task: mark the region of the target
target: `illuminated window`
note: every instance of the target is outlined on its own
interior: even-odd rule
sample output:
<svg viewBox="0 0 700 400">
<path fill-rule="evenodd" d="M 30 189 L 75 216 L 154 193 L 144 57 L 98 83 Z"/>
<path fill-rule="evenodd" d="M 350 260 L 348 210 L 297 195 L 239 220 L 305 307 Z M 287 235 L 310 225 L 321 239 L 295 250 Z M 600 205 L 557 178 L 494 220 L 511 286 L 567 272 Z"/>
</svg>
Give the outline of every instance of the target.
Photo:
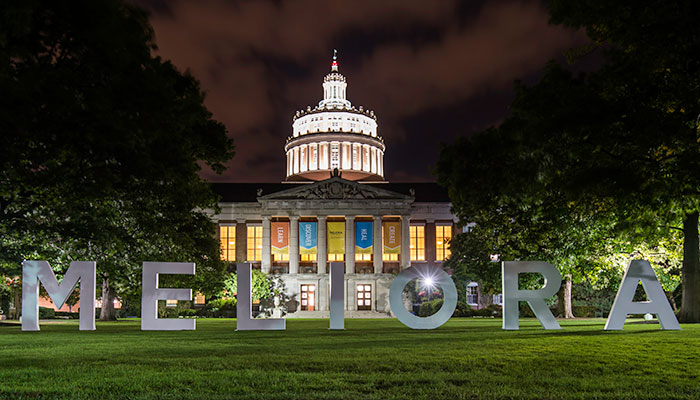
<svg viewBox="0 0 700 400">
<path fill-rule="evenodd" d="M 449 247 L 449 243 L 452 237 L 452 225 L 436 225 L 436 260 L 439 261 L 445 260 L 450 257 L 451 253 Z"/>
<path fill-rule="evenodd" d="M 289 261 L 289 254 L 287 253 L 283 253 L 285 254 L 272 254 L 272 261 Z"/>
<path fill-rule="evenodd" d="M 204 305 L 206 300 L 204 295 L 202 293 L 198 292 L 195 295 L 194 303 L 197 305 Z"/>
<path fill-rule="evenodd" d="M 412 261 L 425 261 L 425 227 L 422 225 L 413 225 L 409 227 L 410 237 L 410 257 Z"/>
<path fill-rule="evenodd" d="M 372 289 L 371 285 L 367 284 L 358 284 L 356 292 L 357 298 L 357 310 L 371 310 L 372 302 Z"/>
<path fill-rule="evenodd" d="M 262 226 L 258 225 L 256 226 L 250 224 L 247 228 L 247 261 L 260 261 L 262 253 Z"/>
<path fill-rule="evenodd" d="M 340 166 L 340 161 L 339 152 L 340 152 L 338 143 L 332 143 L 331 146 L 331 164 L 330 168 L 332 169 L 339 168 Z"/>
<path fill-rule="evenodd" d="M 220 228 L 219 235 L 221 254 L 221 259 L 227 261 L 235 261 L 235 256 L 236 242 L 235 233 L 236 229 L 235 225 L 222 225 L 218 228 Z"/>
<path fill-rule="evenodd" d="M 317 255 L 315 254 L 301 254 L 300 257 L 301 257 L 301 261 L 312 262 L 317 260 Z"/>
<path fill-rule="evenodd" d="M 315 311 L 316 285 L 310 284 L 302 284 L 300 289 L 301 305 L 301 311 Z"/>
<path fill-rule="evenodd" d="M 177 300 L 166 300 L 166 307 L 177 307 Z"/>
<path fill-rule="evenodd" d="M 337 254 L 329 253 L 328 256 L 328 261 L 340 261 L 340 262 L 344 261 L 344 254 Z"/>
<path fill-rule="evenodd" d="M 362 254 L 356 253 L 355 258 L 356 261 L 372 261 L 372 254 Z"/>
<path fill-rule="evenodd" d="M 398 261 L 398 254 L 388 254 L 384 253 L 383 256 L 383 261 Z"/>
</svg>

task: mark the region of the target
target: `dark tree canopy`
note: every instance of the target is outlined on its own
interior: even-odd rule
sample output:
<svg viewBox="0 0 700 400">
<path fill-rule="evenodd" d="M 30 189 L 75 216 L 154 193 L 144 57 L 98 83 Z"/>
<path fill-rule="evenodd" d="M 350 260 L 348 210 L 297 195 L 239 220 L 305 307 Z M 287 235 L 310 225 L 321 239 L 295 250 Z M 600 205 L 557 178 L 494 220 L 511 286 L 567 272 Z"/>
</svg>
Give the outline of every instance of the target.
<svg viewBox="0 0 700 400">
<path fill-rule="evenodd" d="M 94 259 L 104 283 L 103 290 L 134 288 L 142 260 L 197 261 L 201 289 L 208 272 L 222 271 L 212 223 L 204 210 L 216 208 L 217 198 L 198 174 L 201 162 L 220 173 L 233 154 L 233 145 L 224 128 L 203 105 L 204 96 L 195 77 L 177 70 L 171 63 L 155 55 L 154 35 L 145 11 L 119 0 L 4 2 L 0 8 L 0 144 L 0 256 L 6 268 L 17 270 L 22 259 L 40 257 L 60 261 Z"/>
<path fill-rule="evenodd" d="M 474 252 L 477 239 L 489 245 L 491 253 L 506 253 L 511 257 L 536 256 L 561 262 L 569 258 L 573 266 L 596 254 L 614 253 L 622 246 L 656 245 L 672 236 L 672 230 L 682 229 L 685 239 L 683 263 L 683 299 L 680 316 L 686 322 L 700 322 L 700 284 L 697 219 L 700 208 L 700 152 L 698 125 L 700 110 L 700 38 L 696 27 L 697 2 L 668 2 L 654 1 L 637 4 L 588 0 L 582 2 L 550 1 L 553 22 L 586 29 L 594 44 L 600 47 L 606 61 L 599 70 L 586 74 L 573 74 L 555 63 L 548 65 L 541 81 L 532 87 L 517 85 L 511 116 L 500 126 L 469 139 L 463 139 L 443 150 L 437 169 L 440 182 L 449 187 L 454 207 L 463 222 L 476 222 L 475 235 L 454 240 L 458 255 L 461 243 Z"/>
</svg>

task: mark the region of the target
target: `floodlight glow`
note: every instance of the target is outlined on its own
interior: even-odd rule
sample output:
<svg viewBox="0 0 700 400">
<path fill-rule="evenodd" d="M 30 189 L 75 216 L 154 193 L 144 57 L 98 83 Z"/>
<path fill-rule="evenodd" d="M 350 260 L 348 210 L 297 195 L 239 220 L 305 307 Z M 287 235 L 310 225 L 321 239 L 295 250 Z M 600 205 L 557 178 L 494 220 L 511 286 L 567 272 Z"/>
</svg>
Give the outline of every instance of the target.
<svg viewBox="0 0 700 400">
<path fill-rule="evenodd" d="M 434 281 L 432 277 L 430 276 L 425 278 L 424 277 L 423 283 L 424 281 L 424 287 L 429 288 L 435 287 L 434 286 Z"/>
</svg>

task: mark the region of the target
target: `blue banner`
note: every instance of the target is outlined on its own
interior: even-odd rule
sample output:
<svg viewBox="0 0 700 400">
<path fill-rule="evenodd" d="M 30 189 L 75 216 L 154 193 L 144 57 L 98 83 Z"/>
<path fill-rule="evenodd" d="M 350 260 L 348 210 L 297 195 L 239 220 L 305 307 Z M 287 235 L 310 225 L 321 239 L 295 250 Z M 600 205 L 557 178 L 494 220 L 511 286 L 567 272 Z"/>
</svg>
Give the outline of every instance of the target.
<svg viewBox="0 0 700 400">
<path fill-rule="evenodd" d="M 355 242 L 356 246 L 356 253 L 361 254 L 371 254 L 372 250 L 373 240 L 373 230 L 372 232 L 373 222 L 361 222 L 356 222 L 355 230 L 356 238 Z"/>
<path fill-rule="evenodd" d="M 299 236 L 300 254 L 316 254 L 317 246 L 317 222 L 299 222 Z"/>
</svg>

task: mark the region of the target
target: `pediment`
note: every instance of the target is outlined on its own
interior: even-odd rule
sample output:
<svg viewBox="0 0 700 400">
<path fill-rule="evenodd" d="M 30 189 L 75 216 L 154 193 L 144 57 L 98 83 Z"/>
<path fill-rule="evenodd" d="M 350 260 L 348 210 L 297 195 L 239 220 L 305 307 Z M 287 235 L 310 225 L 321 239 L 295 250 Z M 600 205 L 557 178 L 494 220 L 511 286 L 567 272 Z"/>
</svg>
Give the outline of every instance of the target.
<svg viewBox="0 0 700 400">
<path fill-rule="evenodd" d="M 258 201 L 281 200 L 398 200 L 411 201 L 415 197 L 380 188 L 347 180 L 337 176 L 328 179 L 310 184 L 303 185 L 258 197 Z"/>
</svg>

